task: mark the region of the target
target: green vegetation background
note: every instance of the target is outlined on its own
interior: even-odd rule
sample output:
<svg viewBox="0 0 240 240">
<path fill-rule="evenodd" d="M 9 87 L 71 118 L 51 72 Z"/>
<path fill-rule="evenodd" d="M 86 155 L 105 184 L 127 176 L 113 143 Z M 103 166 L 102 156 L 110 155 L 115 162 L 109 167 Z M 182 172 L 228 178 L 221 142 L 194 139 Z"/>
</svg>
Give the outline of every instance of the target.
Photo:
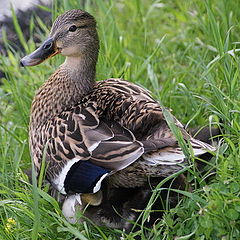
<svg viewBox="0 0 240 240">
<path fill-rule="evenodd" d="M 193 188 L 192 192 L 181 192 L 184 196 L 176 208 L 169 210 L 166 205 L 166 212 L 162 220 L 151 229 L 145 229 L 128 235 L 119 230 L 105 229 L 92 225 L 87 221 L 80 225 L 70 225 L 63 217 L 57 202 L 48 195 L 46 187 L 38 188 L 29 184 L 23 170 L 31 166 L 28 144 L 28 131 L 29 111 L 34 92 L 49 76 L 64 59 L 60 56 L 33 68 L 19 68 L 19 58 L 24 55 L 9 50 L 7 56 L 0 56 L 0 68 L 7 74 L 0 87 L 0 239 L 8 240 L 17 239 L 21 240 L 28 239 L 118 239 L 120 234 L 125 239 L 132 239 L 138 235 L 142 239 L 194 239 L 198 240 L 211 239 L 240 239 L 240 144 L 240 91 L 239 76 L 240 4 L 240 0 L 171 0 L 155 0 L 84 1 L 67 0 L 69 1 L 54 1 L 53 9 L 46 9 L 53 12 L 53 18 L 68 9 L 79 8 L 87 10 L 96 17 L 101 41 L 101 47 L 98 65 L 97 80 L 113 77 L 124 78 L 148 88 L 163 105 L 173 110 L 173 114 L 183 123 L 190 127 L 196 126 L 220 125 L 224 131 L 222 140 L 215 157 L 208 165 L 209 170 L 205 176 L 201 176 L 193 169 L 189 170 L 188 179 Z M 15 27 L 22 44 L 28 54 L 36 48 L 33 40 L 25 41 L 14 15 L 13 15 Z M 37 20 L 46 34 L 42 35 L 43 40 L 49 31 L 39 17 Z M 161 183 L 149 203 L 149 207 L 161 189 Z M 31 33 L 39 33 L 31 20 L 30 25 Z M 147 221 L 149 209 L 143 213 L 143 221 Z M 206 184 L 206 178 L 210 179 Z"/>
</svg>

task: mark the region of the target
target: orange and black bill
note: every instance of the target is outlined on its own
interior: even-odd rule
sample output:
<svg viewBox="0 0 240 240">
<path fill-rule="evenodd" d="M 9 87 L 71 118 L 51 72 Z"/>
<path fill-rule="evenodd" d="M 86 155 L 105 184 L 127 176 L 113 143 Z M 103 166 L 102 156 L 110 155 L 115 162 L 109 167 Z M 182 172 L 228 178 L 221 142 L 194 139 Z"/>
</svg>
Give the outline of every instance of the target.
<svg viewBox="0 0 240 240">
<path fill-rule="evenodd" d="M 52 38 L 50 38 L 46 40 L 40 47 L 30 54 L 22 58 L 20 61 L 21 66 L 25 67 L 26 66 L 33 66 L 37 65 L 41 63 L 47 59 L 59 53 L 58 49 L 56 49 L 54 42 Z"/>
</svg>

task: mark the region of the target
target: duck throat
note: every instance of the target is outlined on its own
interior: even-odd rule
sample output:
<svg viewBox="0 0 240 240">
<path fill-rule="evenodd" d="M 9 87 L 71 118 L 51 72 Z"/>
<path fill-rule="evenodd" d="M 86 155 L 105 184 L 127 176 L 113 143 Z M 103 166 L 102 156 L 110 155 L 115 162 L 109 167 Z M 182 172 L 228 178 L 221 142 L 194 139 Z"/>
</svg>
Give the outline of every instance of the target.
<svg viewBox="0 0 240 240">
<path fill-rule="evenodd" d="M 72 86 L 77 87 L 77 89 L 81 91 L 77 93 L 78 97 L 81 97 L 87 94 L 93 87 L 95 83 L 96 65 L 97 59 L 90 57 L 91 56 L 85 57 L 80 56 L 82 57 L 77 56 L 79 57 L 67 57 L 64 63 L 61 65 L 60 70 L 67 73 L 68 77 L 72 84 Z"/>
<path fill-rule="evenodd" d="M 30 128 L 33 130 L 46 123 L 46 121 L 50 120 L 65 110 L 69 109 L 76 104 L 81 101 L 82 97 L 89 93 L 92 89 L 95 83 L 96 61 L 98 60 L 93 58 L 71 57 L 67 57 L 64 63 L 60 67 L 48 80 L 38 91 L 33 101 L 31 111 Z"/>
</svg>

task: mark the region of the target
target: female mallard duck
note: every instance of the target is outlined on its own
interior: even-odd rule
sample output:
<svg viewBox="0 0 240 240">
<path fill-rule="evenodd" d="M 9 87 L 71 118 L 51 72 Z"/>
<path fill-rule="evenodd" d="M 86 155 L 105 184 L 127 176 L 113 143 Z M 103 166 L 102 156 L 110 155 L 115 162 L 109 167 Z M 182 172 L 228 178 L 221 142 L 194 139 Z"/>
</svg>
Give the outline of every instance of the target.
<svg viewBox="0 0 240 240">
<path fill-rule="evenodd" d="M 99 46 L 98 37 L 95 18 L 88 13 L 81 10 L 70 10 L 57 18 L 52 27 L 49 38 L 35 51 L 21 60 L 21 66 L 34 66 L 57 54 L 61 54 L 67 58 L 59 68 L 37 92 L 32 104 L 30 120 L 30 146 L 32 158 L 37 172 L 39 172 L 43 155 L 46 162 L 46 178 L 60 193 L 69 195 L 63 207 L 65 213 L 76 204 L 81 201 L 79 194 L 84 193 L 97 193 L 101 187 L 101 182 L 105 179 L 111 187 L 141 187 L 148 183 L 148 177 L 165 177 L 180 170 L 187 161 L 177 142 L 175 137 L 169 128 L 164 118 L 162 110 L 158 102 L 154 100 L 146 90 L 132 83 L 119 79 L 109 79 L 95 83 L 95 75 Z M 194 156 L 199 156 L 208 151 L 213 151 L 214 147 L 193 138 L 186 132 L 181 124 L 175 119 L 176 126 L 180 129 L 185 140 L 191 144 Z M 97 194 L 101 200 L 101 194 Z"/>
</svg>

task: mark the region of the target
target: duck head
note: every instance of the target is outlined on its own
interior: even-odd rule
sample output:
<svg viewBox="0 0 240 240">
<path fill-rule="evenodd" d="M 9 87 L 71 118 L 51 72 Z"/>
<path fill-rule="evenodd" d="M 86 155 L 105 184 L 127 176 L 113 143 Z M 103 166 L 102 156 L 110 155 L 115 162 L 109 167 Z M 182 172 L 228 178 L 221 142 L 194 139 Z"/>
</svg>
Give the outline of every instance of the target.
<svg viewBox="0 0 240 240">
<path fill-rule="evenodd" d="M 59 16 L 55 21 L 50 32 L 49 38 L 37 49 L 32 53 L 22 58 L 20 62 L 21 66 L 34 66 L 39 64 L 45 60 L 52 57 L 57 54 L 72 58 L 90 58 L 96 62 L 97 60 L 99 45 L 98 37 L 96 27 L 96 22 L 93 16 L 86 12 L 81 10 L 70 10 Z"/>
</svg>

